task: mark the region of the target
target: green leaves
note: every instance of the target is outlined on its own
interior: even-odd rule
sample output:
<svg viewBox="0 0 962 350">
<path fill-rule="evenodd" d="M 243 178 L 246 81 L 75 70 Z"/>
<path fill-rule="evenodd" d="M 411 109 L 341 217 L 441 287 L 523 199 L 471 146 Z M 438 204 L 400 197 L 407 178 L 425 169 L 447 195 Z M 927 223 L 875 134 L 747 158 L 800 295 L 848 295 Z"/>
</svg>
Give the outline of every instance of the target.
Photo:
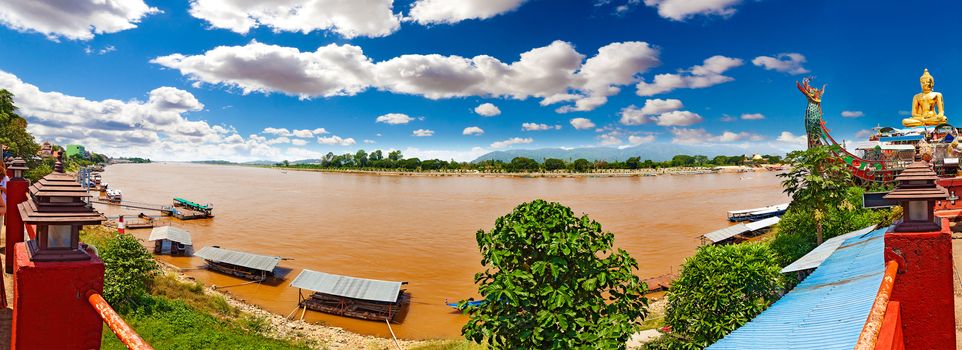
<svg viewBox="0 0 962 350">
<path fill-rule="evenodd" d="M 736 245 L 700 247 L 694 256 L 686 260 L 679 278 L 674 281 L 668 295 L 668 306 L 665 322 L 672 330 L 663 340 L 653 344 L 648 348 L 670 348 L 701 349 L 715 342 L 753 318 L 779 297 L 782 290 L 782 277 L 774 254 L 766 244 L 743 244 Z"/>
<path fill-rule="evenodd" d="M 600 224 L 585 216 L 575 217 L 570 208 L 557 203 L 536 200 L 519 206 L 509 214 L 499 218 L 490 232 L 479 230 L 476 235 L 485 270 L 474 276 L 481 295 L 489 301 L 480 307 L 466 308 L 471 320 L 462 328 L 462 334 L 468 339 L 479 343 L 485 341 L 493 348 L 561 349 L 578 348 L 621 348 L 647 314 L 646 286 L 633 273 L 638 263 L 622 250 L 613 251 L 614 234 L 602 231 Z"/>
<path fill-rule="evenodd" d="M 846 190 L 853 185 L 852 177 L 845 164 L 836 158 L 828 146 L 816 146 L 807 150 L 791 152 L 785 159 L 793 166 L 789 172 L 777 175 L 784 178 L 783 182 L 784 192 L 792 197 L 792 207 L 802 209 L 813 213 L 816 225 L 816 240 L 819 245 L 823 240 L 823 224 L 825 209 L 846 205 Z"/>
<path fill-rule="evenodd" d="M 99 251 L 100 256 L 105 266 L 104 297 L 113 307 L 122 309 L 127 306 L 128 302 L 147 294 L 147 284 L 158 271 L 157 265 L 150 253 L 132 235 L 124 234 L 111 237 Z"/>
</svg>

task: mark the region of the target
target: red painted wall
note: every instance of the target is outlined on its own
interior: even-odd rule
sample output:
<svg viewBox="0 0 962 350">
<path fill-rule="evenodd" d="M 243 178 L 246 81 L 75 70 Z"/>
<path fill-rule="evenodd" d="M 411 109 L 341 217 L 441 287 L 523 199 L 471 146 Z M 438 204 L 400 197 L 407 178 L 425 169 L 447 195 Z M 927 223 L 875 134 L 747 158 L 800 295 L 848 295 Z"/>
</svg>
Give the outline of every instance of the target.
<svg viewBox="0 0 962 350">
<path fill-rule="evenodd" d="M 100 349 L 103 322 L 92 306 L 87 302 L 86 291 L 92 290 L 99 294 L 103 292 L 104 265 L 96 255 L 91 260 L 66 262 L 36 262 L 30 261 L 24 242 L 15 245 L 14 276 L 13 319 L 11 344 L 13 349 Z"/>
<path fill-rule="evenodd" d="M 4 218 L 6 250 L 10 252 L 15 244 L 23 241 L 23 235 L 24 231 L 23 224 L 17 205 L 25 201 L 27 197 L 27 190 L 29 186 L 29 181 L 25 179 L 11 179 L 7 184 L 7 211 Z M 13 273 L 13 254 L 7 253 L 5 257 L 5 271 L 8 273 Z"/>
<path fill-rule="evenodd" d="M 885 236 L 886 255 L 895 254 L 904 259 L 904 263 L 900 262 L 899 271 L 893 289 L 890 301 L 899 303 L 903 327 L 904 347 L 908 349 L 955 349 L 955 337 L 952 247 L 951 237 L 947 220 L 942 221 L 943 232 L 904 233 L 887 232 Z"/>
</svg>

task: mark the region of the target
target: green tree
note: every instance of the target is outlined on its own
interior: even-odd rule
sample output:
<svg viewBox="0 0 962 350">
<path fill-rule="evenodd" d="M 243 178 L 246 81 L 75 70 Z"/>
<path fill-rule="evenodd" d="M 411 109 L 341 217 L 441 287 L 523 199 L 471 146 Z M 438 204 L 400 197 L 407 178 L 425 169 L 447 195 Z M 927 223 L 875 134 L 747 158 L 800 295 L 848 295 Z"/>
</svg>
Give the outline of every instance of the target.
<svg viewBox="0 0 962 350">
<path fill-rule="evenodd" d="M 602 230 L 601 225 L 586 216 L 576 217 L 570 209 L 558 203 L 536 200 L 520 205 L 507 215 L 497 219 L 491 231 L 478 230 L 476 236 L 485 270 L 475 275 L 475 282 L 479 284 L 479 294 L 489 301 L 481 306 L 465 309 L 471 318 L 461 331 L 467 339 L 480 343 L 485 340 L 492 348 L 529 349 L 621 348 L 647 314 L 646 286 L 634 273 L 638 263 L 624 250 L 613 248 L 614 234 Z"/>
<path fill-rule="evenodd" d="M 147 293 L 147 284 L 151 281 L 158 270 L 157 264 L 151 255 L 134 236 L 127 234 L 120 234 L 109 239 L 104 247 L 100 247 L 99 255 L 105 266 L 104 297 L 114 308 L 125 308 L 129 302 Z"/>
<path fill-rule="evenodd" d="M 773 237 L 770 246 L 777 255 L 781 266 L 785 266 L 805 255 L 817 246 L 816 225 L 811 218 L 814 216 L 811 210 L 793 206 L 785 214 L 773 230 Z M 823 222 L 823 231 L 824 239 L 828 239 L 872 225 L 883 227 L 890 225 L 893 217 L 893 211 L 902 209 L 865 209 L 855 205 L 851 206 L 829 207 L 826 211 Z M 856 185 L 846 189 L 845 194 L 849 203 L 856 203 L 861 200 L 864 190 Z"/>
<path fill-rule="evenodd" d="M 376 150 L 372 152 L 371 153 L 368 158 L 369 158 L 370 161 L 379 161 L 383 159 L 383 154 L 381 150 Z"/>
<path fill-rule="evenodd" d="M 640 165 L 641 159 L 640 161 L 640 157 L 631 157 L 626 160 L 625 165 L 630 169 L 638 169 Z"/>
<path fill-rule="evenodd" d="M 402 159 L 402 154 L 400 150 L 394 150 L 396 151 L 391 151 L 388 156 L 389 159 L 393 161 L 398 161 Z"/>
<path fill-rule="evenodd" d="M 565 168 L 565 164 L 564 160 L 560 159 L 553 158 L 549 158 L 544 161 L 544 166 L 545 170 L 549 171 L 553 171 L 563 169 Z"/>
<path fill-rule="evenodd" d="M 786 161 L 792 166 L 791 170 L 777 175 L 783 179 L 782 184 L 785 193 L 792 197 L 792 206 L 811 212 L 816 225 L 816 232 L 817 244 L 821 244 L 823 240 L 823 224 L 827 209 L 844 205 L 852 205 L 846 201 L 846 190 L 852 185 L 851 176 L 844 163 L 837 160 L 827 146 L 816 146 L 803 151 L 793 151 L 786 157 Z"/>
<path fill-rule="evenodd" d="M 574 170 L 578 172 L 585 172 L 591 168 L 591 163 L 587 160 L 583 158 L 580 158 L 576 160 L 572 163 Z"/>
<path fill-rule="evenodd" d="M 368 155 L 366 151 L 362 149 L 359 149 L 355 154 L 353 158 L 354 158 L 354 162 L 356 166 L 361 167 L 363 167 L 367 165 L 368 161 Z"/>
<path fill-rule="evenodd" d="M 703 349 L 752 319 L 781 295 L 782 277 L 774 254 L 766 244 L 739 244 L 741 245 L 707 246 L 699 248 L 695 255 L 687 259 L 682 268 L 679 278 L 674 281 L 667 295 L 668 301 L 665 322 L 670 329 L 663 340 L 648 348 L 689 349 Z"/>
<path fill-rule="evenodd" d="M 0 89 L 0 143 L 8 147 L 9 152 L 28 161 L 28 166 L 33 167 L 39 165 L 35 159 L 40 147 L 31 135 L 26 131 L 27 121 L 16 113 L 17 108 L 14 103 L 12 93 L 5 89 Z"/>
<path fill-rule="evenodd" d="M 514 157 L 509 164 L 512 171 L 521 172 L 528 172 L 535 171 L 539 170 L 540 167 L 536 160 L 524 157 Z"/>
</svg>

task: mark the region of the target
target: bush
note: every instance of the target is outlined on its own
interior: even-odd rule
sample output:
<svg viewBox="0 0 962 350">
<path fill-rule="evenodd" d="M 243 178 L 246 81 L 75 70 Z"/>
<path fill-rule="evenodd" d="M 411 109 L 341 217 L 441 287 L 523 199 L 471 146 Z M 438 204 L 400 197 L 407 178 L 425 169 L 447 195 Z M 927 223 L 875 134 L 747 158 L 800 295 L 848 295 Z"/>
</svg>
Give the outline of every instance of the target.
<svg viewBox="0 0 962 350">
<path fill-rule="evenodd" d="M 479 343 L 485 340 L 492 348 L 531 349 L 621 348 L 636 330 L 647 313 L 646 287 L 634 273 L 638 263 L 623 250 L 612 248 L 614 237 L 612 233 L 602 231 L 601 225 L 586 216 L 575 217 L 570 209 L 558 203 L 537 200 L 519 205 L 508 215 L 498 218 L 491 232 L 480 230 L 476 234 L 485 270 L 475 275 L 475 282 L 479 284 L 479 292 L 488 302 L 479 307 L 466 308 L 471 320 L 461 329 L 466 338 Z"/>
<path fill-rule="evenodd" d="M 817 246 L 816 229 L 815 222 L 811 219 L 814 214 L 810 211 L 791 206 L 775 228 L 774 238 L 770 245 L 777 255 L 780 266 L 785 266 L 800 258 L 812 250 Z M 856 187 L 852 187 L 847 190 L 845 202 L 850 203 L 840 208 L 829 208 L 823 218 L 823 231 L 826 240 L 840 235 L 872 225 L 886 226 L 892 223 L 894 210 L 885 209 L 861 209 L 863 189 Z"/>
<path fill-rule="evenodd" d="M 115 236 L 107 241 L 105 245 L 99 251 L 100 257 L 103 261 L 105 266 L 104 298 L 116 309 L 122 309 L 129 306 L 129 302 L 147 294 L 147 286 L 159 269 L 152 256 L 136 238 L 131 235 L 124 234 Z"/>
<path fill-rule="evenodd" d="M 750 320 L 765 309 L 781 295 L 782 277 L 774 254 L 766 243 L 722 246 L 705 246 L 699 249 L 693 257 L 687 259 L 682 268 L 679 278 L 674 281 L 667 295 L 668 304 L 665 322 L 671 329 L 660 341 L 650 344 L 647 348 L 701 349 L 713 343 Z"/>
</svg>

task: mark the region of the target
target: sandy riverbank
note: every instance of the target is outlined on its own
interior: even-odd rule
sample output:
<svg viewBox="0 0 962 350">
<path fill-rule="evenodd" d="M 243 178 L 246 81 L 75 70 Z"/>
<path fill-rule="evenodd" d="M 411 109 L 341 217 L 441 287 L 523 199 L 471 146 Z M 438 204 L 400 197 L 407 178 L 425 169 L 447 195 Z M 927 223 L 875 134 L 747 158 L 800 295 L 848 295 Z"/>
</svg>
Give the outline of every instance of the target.
<svg viewBox="0 0 962 350">
<path fill-rule="evenodd" d="M 638 177 L 668 175 L 692 175 L 722 173 L 742 173 L 780 171 L 780 169 L 771 169 L 763 167 L 737 166 L 722 166 L 713 168 L 699 167 L 686 167 L 651 169 L 626 170 L 622 169 L 599 170 L 585 173 L 557 172 L 530 172 L 526 173 L 514 172 L 449 171 L 436 171 L 432 172 L 418 171 L 374 170 L 344 169 L 305 168 L 293 167 L 267 167 L 275 169 L 297 171 L 354 174 L 365 174 L 385 176 L 447 177 L 488 177 L 503 178 L 507 177 L 516 178 L 598 178 L 621 177 Z"/>
</svg>

